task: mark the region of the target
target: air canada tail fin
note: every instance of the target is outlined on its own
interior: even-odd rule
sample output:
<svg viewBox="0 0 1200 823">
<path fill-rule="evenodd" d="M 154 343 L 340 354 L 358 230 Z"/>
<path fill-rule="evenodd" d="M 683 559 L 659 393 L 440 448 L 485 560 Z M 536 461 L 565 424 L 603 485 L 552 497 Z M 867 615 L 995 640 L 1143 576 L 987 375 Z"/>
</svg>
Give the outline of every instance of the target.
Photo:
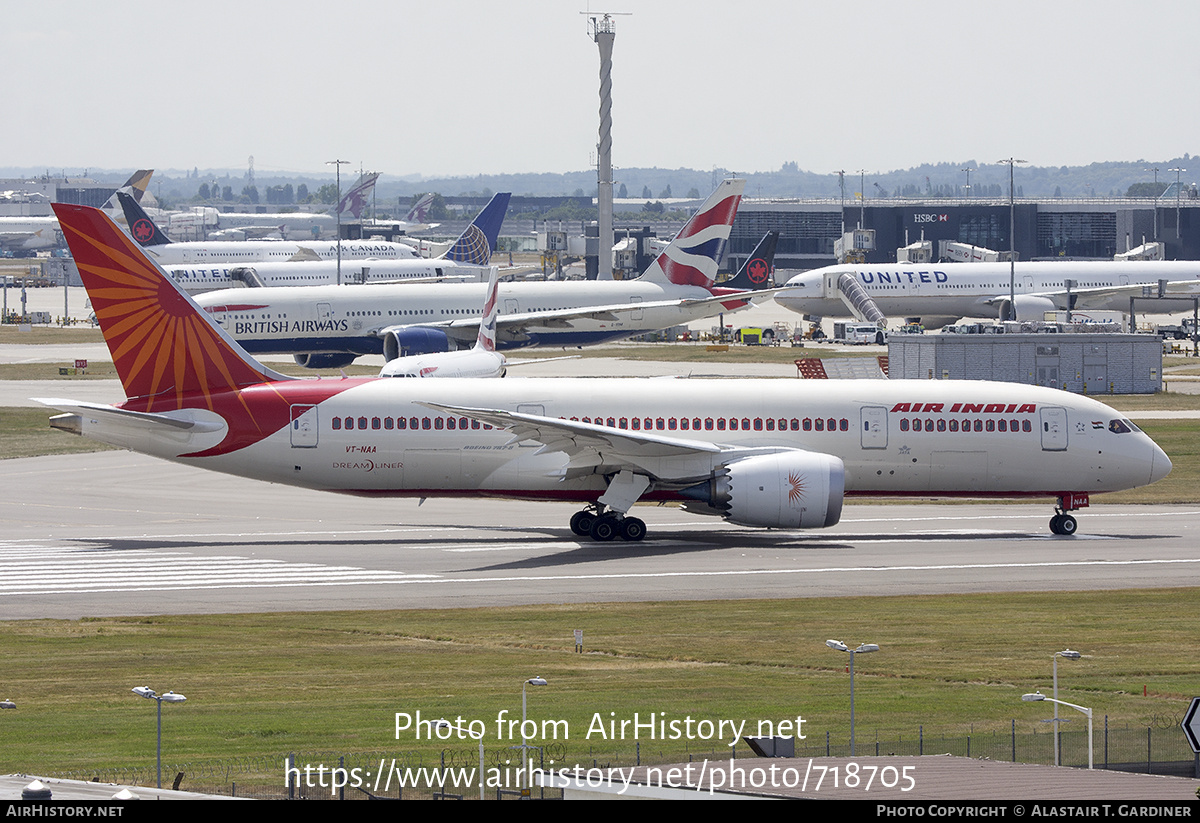
<svg viewBox="0 0 1200 823">
<path fill-rule="evenodd" d="M 168 236 L 159 228 L 135 199 L 124 191 L 117 191 L 116 195 L 123 211 L 131 235 L 142 247 L 166 245 L 172 242 Z"/>
<path fill-rule="evenodd" d="M 266 382 L 291 379 L 267 369 L 253 359 L 217 325 L 99 209 L 67 204 L 53 205 L 62 230 L 77 265 L 128 399 L 138 399 L 139 411 L 155 412 L 198 407 L 212 408 L 213 395 Z"/>
<path fill-rule="evenodd" d="M 475 348 L 490 352 L 496 352 L 496 343 L 498 304 L 498 267 L 492 266 L 490 270 L 488 286 L 482 312 L 479 331 Z"/>
<path fill-rule="evenodd" d="M 409 223 L 424 223 L 428 222 L 427 218 L 435 197 L 434 193 L 426 193 L 418 199 L 416 203 L 411 207 L 404 220 Z"/>
<path fill-rule="evenodd" d="M 733 278 L 722 283 L 723 287 L 749 291 L 767 288 L 772 285 L 772 276 L 774 272 L 774 257 L 779 235 L 779 231 L 769 231 L 763 237 Z"/>
<path fill-rule="evenodd" d="M 499 232 L 506 215 L 511 193 L 497 193 L 493 197 L 446 253 L 442 258 L 459 263 L 478 265 L 487 265 L 497 244 Z"/>
<path fill-rule="evenodd" d="M 348 213 L 356 220 L 360 219 L 362 213 L 380 174 L 376 172 L 364 173 L 351 189 L 339 201 L 337 211 L 340 215 Z"/>
<path fill-rule="evenodd" d="M 640 277 L 644 280 L 661 284 L 687 285 L 711 288 L 715 281 L 718 265 L 724 252 L 745 184 L 744 179 L 725 179 L 684 226 L 669 245 Z"/>
</svg>

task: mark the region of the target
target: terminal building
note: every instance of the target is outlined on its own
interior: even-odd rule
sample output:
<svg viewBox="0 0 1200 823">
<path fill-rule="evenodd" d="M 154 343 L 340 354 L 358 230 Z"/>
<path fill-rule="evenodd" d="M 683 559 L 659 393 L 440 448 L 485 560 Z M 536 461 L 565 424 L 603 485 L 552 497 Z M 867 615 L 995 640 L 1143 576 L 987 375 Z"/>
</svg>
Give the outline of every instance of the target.
<svg viewBox="0 0 1200 823">
<path fill-rule="evenodd" d="M 866 252 L 865 263 L 895 263 L 897 249 L 921 240 L 932 241 L 935 251 L 943 240 L 1007 252 L 1012 241 L 1018 260 L 1066 259 L 1085 260 L 1111 260 L 1117 254 L 1149 242 L 1163 242 L 1167 260 L 1200 260 L 1200 202 L 1194 191 L 1185 189 L 1177 200 L 1172 190 L 1156 200 L 1119 198 L 1076 200 L 1019 198 L 1011 213 L 1008 199 L 882 199 L 844 205 L 838 200 L 743 200 L 732 228 L 725 269 L 736 270 L 768 229 L 781 232 L 776 252 L 776 269 L 805 270 L 835 264 L 834 244 L 844 232 L 859 228 L 875 231 L 875 249 Z"/>
</svg>

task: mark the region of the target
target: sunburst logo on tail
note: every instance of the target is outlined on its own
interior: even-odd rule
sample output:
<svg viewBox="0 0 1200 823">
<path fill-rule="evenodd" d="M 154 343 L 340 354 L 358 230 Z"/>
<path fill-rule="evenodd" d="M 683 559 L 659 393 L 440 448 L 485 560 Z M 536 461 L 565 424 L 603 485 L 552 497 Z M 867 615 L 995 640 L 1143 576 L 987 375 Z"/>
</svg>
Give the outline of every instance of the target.
<svg viewBox="0 0 1200 823">
<path fill-rule="evenodd" d="M 805 478 L 801 475 L 793 472 L 788 474 L 788 498 L 789 504 L 796 504 L 801 502 L 804 498 L 805 486 Z"/>
</svg>

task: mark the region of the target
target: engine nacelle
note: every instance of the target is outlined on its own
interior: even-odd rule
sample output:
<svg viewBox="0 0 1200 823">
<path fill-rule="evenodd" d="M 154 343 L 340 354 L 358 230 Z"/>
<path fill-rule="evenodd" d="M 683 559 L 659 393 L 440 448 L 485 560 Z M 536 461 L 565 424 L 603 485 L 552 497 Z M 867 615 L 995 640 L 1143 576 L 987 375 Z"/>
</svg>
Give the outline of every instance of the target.
<svg viewBox="0 0 1200 823">
<path fill-rule="evenodd" d="M 405 327 L 394 329 L 388 329 L 383 334 L 383 351 L 386 362 L 400 357 L 449 351 L 453 351 L 458 348 L 443 330 L 435 328 L 413 327 Z"/>
<path fill-rule="evenodd" d="M 722 512 L 726 519 L 739 525 L 789 529 L 824 528 L 839 522 L 843 503 L 845 475 L 843 462 L 835 456 L 798 450 L 746 458 L 730 463 L 703 484 L 684 490 L 685 495 L 706 502 L 711 508 Z"/>
<path fill-rule="evenodd" d="M 340 353 L 320 353 L 294 354 L 294 361 L 301 367 L 312 369 L 320 369 L 341 368 L 352 364 L 358 355 L 352 353 L 342 352 Z"/>
<path fill-rule="evenodd" d="M 1003 300 L 999 302 L 999 319 L 1003 321 L 1039 321 L 1043 319 L 1045 312 L 1055 311 L 1059 310 L 1051 298 L 1030 295 L 1016 295 L 1015 301 Z M 1014 301 L 1016 310 L 1014 315 L 1013 308 Z"/>
</svg>

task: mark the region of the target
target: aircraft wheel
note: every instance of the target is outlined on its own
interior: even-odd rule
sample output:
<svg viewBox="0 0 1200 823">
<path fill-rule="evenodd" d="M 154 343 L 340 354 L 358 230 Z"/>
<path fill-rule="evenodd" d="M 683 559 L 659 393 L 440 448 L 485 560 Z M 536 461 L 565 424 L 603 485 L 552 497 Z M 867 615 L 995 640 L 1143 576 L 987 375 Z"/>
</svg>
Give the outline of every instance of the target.
<svg viewBox="0 0 1200 823">
<path fill-rule="evenodd" d="M 632 517 L 627 517 L 621 522 L 620 535 L 625 541 L 636 542 L 641 541 L 646 535 L 646 524 L 638 518 Z"/>
<path fill-rule="evenodd" d="M 1056 514 L 1050 519 L 1049 526 L 1052 533 L 1057 535 L 1061 533 L 1060 531 L 1061 515 Z"/>
<path fill-rule="evenodd" d="M 573 533 L 578 536 L 585 537 L 590 535 L 596 518 L 590 511 L 581 511 L 574 514 L 570 520 L 570 527 Z"/>
<path fill-rule="evenodd" d="M 1076 533 L 1078 526 L 1076 518 L 1069 514 L 1064 514 L 1059 516 L 1059 529 L 1057 533 L 1066 536 L 1071 536 Z"/>
<path fill-rule="evenodd" d="M 610 515 L 605 515 L 595 519 L 592 525 L 590 534 L 593 540 L 600 542 L 607 542 L 613 540 L 617 535 L 619 531 L 619 525 L 614 517 Z"/>
</svg>

